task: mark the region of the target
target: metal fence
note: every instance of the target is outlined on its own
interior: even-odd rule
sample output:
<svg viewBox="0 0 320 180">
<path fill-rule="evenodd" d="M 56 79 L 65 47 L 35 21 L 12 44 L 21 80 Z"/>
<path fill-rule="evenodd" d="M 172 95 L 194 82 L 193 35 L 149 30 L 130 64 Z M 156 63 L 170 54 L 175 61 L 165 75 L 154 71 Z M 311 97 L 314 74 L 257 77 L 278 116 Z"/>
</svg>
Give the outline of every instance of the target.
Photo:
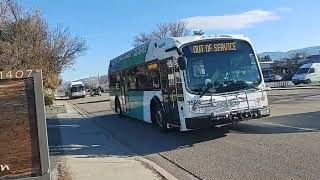
<svg viewBox="0 0 320 180">
<path fill-rule="evenodd" d="M 278 81 L 274 82 L 266 82 L 266 86 L 269 87 L 273 88 L 280 87 L 285 87 L 294 86 L 294 84 L 290 81 Z"/>
</svg>

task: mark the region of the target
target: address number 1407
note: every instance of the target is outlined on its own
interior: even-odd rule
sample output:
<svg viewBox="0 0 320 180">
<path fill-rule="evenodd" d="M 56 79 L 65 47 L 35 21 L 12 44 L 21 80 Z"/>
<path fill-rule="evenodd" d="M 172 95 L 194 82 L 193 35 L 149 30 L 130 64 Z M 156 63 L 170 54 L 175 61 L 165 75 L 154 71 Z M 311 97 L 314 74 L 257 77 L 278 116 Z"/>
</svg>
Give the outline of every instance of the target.
<svg viewBox="0 0 320 180">
<path fill-rule="evenodd" d="M 0 71 L 0 79 L 14 79 L 27 78 L 32 76 L 32 74 L 33 70 L 11 70 L 7 71 Z"/>
</svg>

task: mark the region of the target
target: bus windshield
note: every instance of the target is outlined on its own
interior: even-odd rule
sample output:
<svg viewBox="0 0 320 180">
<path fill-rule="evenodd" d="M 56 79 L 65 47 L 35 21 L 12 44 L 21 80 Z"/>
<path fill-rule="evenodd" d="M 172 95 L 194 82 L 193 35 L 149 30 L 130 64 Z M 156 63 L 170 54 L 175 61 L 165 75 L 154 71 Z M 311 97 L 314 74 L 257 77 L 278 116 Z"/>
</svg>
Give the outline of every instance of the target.
<svg viewBox="0 0 320 180">
<path fill-rule="evenodd" d="M 261 78 L 255 56 L 251 45 L 245 41 L 237 40 L 218 40 L 211 42 L 204 42 L 187 46 L 182 49 L 183 52 L 187 60 L 186 77 L 187 84 L 187 89 L 193 93 L 219 93 L 235 91 L 251 88 L 254 88 L 261 83 Z"/>
<path fill-rule="evenodd" d="M 84 91 L 84 87 L 82 86 L 72 86 L 71 89 L 71 93 L 76 92 L 80 92 Z"/>
</svg>

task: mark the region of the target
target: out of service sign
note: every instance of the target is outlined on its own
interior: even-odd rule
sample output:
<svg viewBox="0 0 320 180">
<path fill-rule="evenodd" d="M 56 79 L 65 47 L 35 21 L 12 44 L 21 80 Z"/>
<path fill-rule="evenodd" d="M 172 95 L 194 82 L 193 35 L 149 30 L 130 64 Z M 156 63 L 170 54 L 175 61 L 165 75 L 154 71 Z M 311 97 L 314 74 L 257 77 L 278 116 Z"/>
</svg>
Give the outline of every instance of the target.
<svg viewBox="0 0 320 180">
<path fill-rule="evenodd" d="M 49 162 L 46 124 L 44 108 L 42 79 L 41 70 L 16 70 L 14 71 L 0 71 L 0 179 L 50 179 Z"/>
</svg>

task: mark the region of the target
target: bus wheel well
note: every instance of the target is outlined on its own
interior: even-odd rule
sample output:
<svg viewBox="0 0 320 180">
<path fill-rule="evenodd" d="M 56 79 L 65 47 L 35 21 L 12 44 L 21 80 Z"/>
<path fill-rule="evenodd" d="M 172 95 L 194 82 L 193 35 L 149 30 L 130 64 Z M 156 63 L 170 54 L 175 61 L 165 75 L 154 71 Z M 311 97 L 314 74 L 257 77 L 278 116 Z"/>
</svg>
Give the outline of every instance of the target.
<svg viewBox="0 0 320 180">
<path fill-rule="evenodd" d="M 120 100 L 118 96 L 116 96 L 115 99 L 115 112 L 119 114 L 121 114 L 121 109 Z"/>
<path fill-rule="evenodd" d="M 150 104 L 150 110 L 151 120 L 154 125 L 156 122 L 154 122 L 154 118 L 152 116 L 152 112 L 156 107 L 161 106 L 161 103 L 158 97 L 155 96 L 151 99 Z"/>
<path fill-rule="evenodd" d="M 154 96 L 151 100 L 150 104 L 150 108 L 155 107 L 153 106 L 161 105 L 161 103 L 158 97 Z"/>
<path fill-rule="evenodd" d="M 118 96 L 115 96 L 115 102 L 114 100 L 116 106 L 117 101 L 119 101 L 119 100 Z"/>
</svg>

